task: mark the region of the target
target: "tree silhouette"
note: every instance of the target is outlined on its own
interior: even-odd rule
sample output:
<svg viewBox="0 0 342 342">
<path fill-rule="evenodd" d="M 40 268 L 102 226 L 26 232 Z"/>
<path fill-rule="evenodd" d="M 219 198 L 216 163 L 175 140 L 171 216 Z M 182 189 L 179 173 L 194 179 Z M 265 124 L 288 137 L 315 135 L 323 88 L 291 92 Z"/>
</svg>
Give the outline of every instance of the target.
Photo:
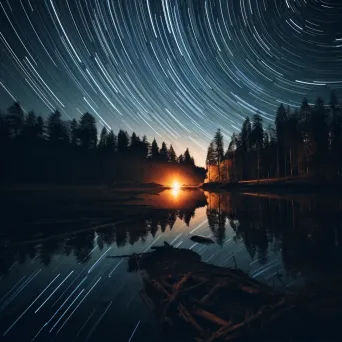
<svg viewBox="0 0 342 342">
<path fill-rule="evenodd" d="M 22 131 L 23 136 L 27 139 L 32 139 L 36 138 L 38 134 L 37 129 L 37 118 L 34 112 L 32 111 L 30 111 L 26 117 L 24 121 L 23 128 L 23 133 Z"/>
<path fill-rule="evenodd" d="M 162 146 L 159 152 L 160 160 L 164 162 L 167 162 L 168 160 L 168 150 L 166 145 L 164 141 L 162 144 Z"/>
<path fill-rule="evenodd" d="M 260 161 L 261 155 L 260 157 L 262 146 L 263 148 L 264 137 L 264 133 L 261 116 L 258 113 L 253 116 L 252 125 L 252 129 L 251 136 L 252 142 L 256 149 L 257 153 L 257 176 L 259 180 L 260 178 Z"/>
<path fill-rule="evenodd" d="M 45 122 L 41 116 L 37 116 L 32 112 L 25 114 L 19 103 L 14 103 L 5 114 L 0 112 L 0 161 L 2 166 L 1 170 L 1 181 L 44 183 L 92 183 L 97 182 L 106 183 L 126 181 L 141 182 L 161 182 L 165 173 L 172 172 L 185 176 L 189 179 L 193 178 L 193 182 L 199 183 L 204 180 L 205 170 L 196 166 L 190 154 L 189 165 L 177 164 L 176 155 L 172 147 L 168 150 L 166 144 L 163 144 L 160 153 L 155 139 L 151 147 L 146 136 L 141 139 L 134 131 L 130 138 L 126 131 L 120 130 L 117 136 L 106 128 L 102 128 L 98 143 L 97 127 L 95 119 L 90 113 L 83 114 L 79 120 L 63 120 L 61 113 L 57 110 L 50 114 Z"/>
<path fill-rule="evenodd" d="M 177 161 L 177 157 L 172 145 L 171 144 L 168 152 L 168 162 L 172 163 L 176 163 Z"/>
<path fill-rule="evenodd" d="M 70 124 L 71 142 L 71 143 L 74 147 L 78 145 L 79 145 L 79 130 L 78 121 L 77 123 L 76 119 L 73 119 Z"/>
<path fill-rule="evenodd" d="M 117 145 L 117 149 L 120 154 L 123 154 L 127 152 L 128 151 L 129 139 L 127 132 L 120 130 L 118 134 Z"/>
<path fill-rule="evenodd" d="M 157 143 L 155 139 L 152 142 L 150 156 L 151 154 L 151 159 L 154 160 L 159 160 L 160 155 L 159 150 L 158 144 Z"/>
<path fill-rule="evenodd" d="M 114 154 L 118 148 L 118 139 L 115 135 L 113 131 L 114 130 L 110 130 L 108 134 L 106 139 L 105 146 L 106 151 L 110 154 Z"/>
<path fill-rule="evenodd" d="M 220 181 L 221 179 L 221 163 L 224 158 L 224 150 L 223 137 L 221 132 L 220 129 L 218 129 L 214 137 L 214 142 L 213 147 L 214 145 L 215 161 L 216 162 L 218 169 L 218 177 Z"/>
<path fill-rule="evenodd" d="M 107 142 L 108 134 L 107 128 L 104 126 L 101 131 L 100 136 L 98 147 L 101 151 L 105 150 L 107 146 Z"/>
<path fill-rule="evenodd" d="M 216 160 L 214 148 L 214 141 L 210 142 L 207 152 L 206 161 L 207 168 L 209 172 L 208 177 L 210 180 L 210 165 L 214 165 L 216 162 Z"/>
<path fill-rule="evenodd" d="M 187 148 L 184 153 L 183 156 L 183 163 L 186 165 L 194 165 L 194 161 L 190 154 L 189 149 Z"/>
<path fill-rule="evenodd" d="M 14 102 L 8 109 L 8 119 L 9 127 L 11 135 L 15 137 L 19 136 L 23 127 L 24 121 L 24 112 L 19 102 Z"/>
<path fill-rule="evenodd" d="M 40 116 L 38 116 L 36 122 L 36 133 L 38 137 L 43 138 L 44 138 L 45 130 L 44 122 L 42 117 Z"/>
<path fill-rule="evenodd" d="M 314 106 L 309 105 L 308 99 L 304 99 L 299 109 L 293 110 L 288 106 L 287 108 L 281 103 L 277 109 L 274 124 L 264 129 L 261 116 L 258 112 L 252 118 L 252 123 L 248 117 L 244 121 L 240 132 L 233 134 L 224 158 L 230 161 L 230 179 L 247 180 L 274 177 L 289 177 L 304 176 L 322 179 L 340 179 L 342 163 L 342 111 L 336 96 L 333 92 L 330 97 L 329 107 L 325 105 L 323 99 L 318 97 Z M 217 164 L 215 138 L 208 148 L 206 161 L 207 167 L 211 165 L 213 158 Z"/>
<path fill-rule="evenodd" d="M 62 120 L 61 118 L 61 114 L 57 109 L 56 111 L 50 114 L 47 121 L 47 132 L 48 140 L 54 144 L 57 144 L 61 142 L 67 142 L 68 140 L 67 132 L 65 124 Z"/>
<path fill-rule="evenodd" d="M 78 129 L 78 135 L 80 143 L 80 146 L 86 149 L 93 149 L 96 147 L 97 143 L 97 132 L 96 121 L 94 117 L 90 114 L 86 113 L 81 116 Z"/>
<path fill-rule="evenodd" d="M 137 156 L 139 153 L 140 139 L 136 134 L 137 133 L 133 132 L 130 141 L 130 150 L 131 154 Z"/>
</svg>

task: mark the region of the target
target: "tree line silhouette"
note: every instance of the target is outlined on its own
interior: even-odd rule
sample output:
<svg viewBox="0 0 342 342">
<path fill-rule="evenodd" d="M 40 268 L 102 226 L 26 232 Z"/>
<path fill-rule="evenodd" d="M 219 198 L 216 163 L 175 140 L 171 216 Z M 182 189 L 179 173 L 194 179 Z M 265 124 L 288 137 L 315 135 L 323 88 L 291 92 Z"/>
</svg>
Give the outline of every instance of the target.
<svg viewBox="0 0 342 342">
<path fill-rule="evenodd" d="M 216 133 L 213 140 L 208 147 L 206 161 L 207 166 L 212 165 L 220 165 L 223 160 L 230 160 L 230 179 L 237 181 L 266 178 L 273 178 L 297 176 L 310 177 L 323 180 L 336 180 L 341 178 L 342 158 L 342 109 L 335 94 L 331 93 L 330 100 L 327 106 L 321 97 L 317 98 L 315 104 L 309 104 L 308 100 L 304 99 L 300 107 L 294 110 L 281 104 L 277 110 L 274 125 L 270 124 L 265 128 L 263 124 L 263 119 L 258 111 L 251 119 L 247 117 L 242 125 L 241 132 L 233 134 L 227 150 L 224 151 L 223 135 L 219 129 Z M 221 167 L 218 167 L 218 180 L 224 180 L 225 176 L 220 171 Z"/>
<path fill-rule="evenodd" d="M 99 135 L 96 120 L 90 113 L 83 114 L 78 121 L 76 119 L 65 121 L 58 110 L 50 114 L 46 120 L 32 112 L 26 114 L 19 102 L 14 102 L 5 113 L 0 114 L 0 138 L 1 178 L 3 182 L 33 182 L 74 183 L 126 181 L 137 182 L 154 182 L 162 181 L 167 172 L 175 172 L 185 175 L 185 179 L 198 183 L 205 178 L 205 170 L 196 166 L 195 162 L 188 149 L 182 154 L 177 156 L 172 146 L 168 147 L 163 141 L 160 149 L 155 138 L 150 145 L 145 135 L 141 139 L 134 131 L 130 137 L 126 131 L 120 129 L 117 136 L 113 131 L 103 127 Z"/>
</svg>

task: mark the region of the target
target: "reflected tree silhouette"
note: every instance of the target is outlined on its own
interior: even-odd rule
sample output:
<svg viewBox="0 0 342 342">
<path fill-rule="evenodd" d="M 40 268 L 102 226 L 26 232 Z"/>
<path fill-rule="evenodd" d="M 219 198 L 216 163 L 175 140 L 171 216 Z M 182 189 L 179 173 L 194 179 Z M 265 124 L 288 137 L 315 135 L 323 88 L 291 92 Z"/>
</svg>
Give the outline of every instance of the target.
<svg viewBox="0 0 342 342">
<path fill-rule="evenodd" d="M 235 232 L 237 239 L 243 242 L 252 260 L 256 259 L 262 264 L 268 264 L 271 254 L 278 252 L 282 255 L 285 271 L 293 276 L 297 273 L 304 274 L 317 267 L 324 272 L 335 269 L 337 265 L 342 265 L 342 252 L 341 243 L 342 229 L 340 213 L 340 199 L 332 196 L 322 197 L 310 195 L 287 196 L 271 195 L 260 196 L 252 194 L 243 195 L 235 193 L 206 193 L 208 203 L 207 212 L 208 224 L 219 244 L 224 241 L 225 219 L 228 218 L 230 226 Z"/>
<path fill-rule="evenodd" d="M 208 204 L 206 211 L 208 223 L 218 245 L 223 246 L 226 234 L 226 230 L 231 228 L 235 233 L 235 238 L 242 241 L 252 260 L 257 260 L 263 265 L 270 261 L 273 254 L 280 253 L 287 274 L 295 278 L 298 274 L 310 276 L 317 273 L 328 275 L 341 268 L 342 264 L 342 229 L 340 212 L 341 206 L 340 198 L 307 196 L 281 196 L 275 195 L 261 196 L 221 193 L 206 194 Z M 181 219 L 186 225 L 190 225 L 191 221 L 195 214 L 195 208 L 178 210 L 149 210 L 129 221 L 88 231 L 76 232 L 64 238 L 48 239 L 42 238 L 40 242 L 32 243 L 24 243 L 15 245 L 16 237 L 1 239 L 0 246 L 0 273 L 5 274 L 10 268 L 15 269 L 16 265 L 37 258 L 45 267 L 50 264 L 54 256 L 60 255 L 73 256 L 78 262 L 85 263 L 89 260 L 93 248 L 97 246 L 101 250 L 115 243 L 119 248 L 129 244 L 133 245 L 139 241 L 146 242 L 148 238 L 156 236 L 158 232 L 162 233 L 172 229 L 177 219 Z M 69 230 L 76 224 L 56 223 L 53 229 L 59 232 Z M 82 222 L 76 228 L 88 228 L 92 225 Z M 37 236 L 39 232 L 37 227 Z"/>
</svg>

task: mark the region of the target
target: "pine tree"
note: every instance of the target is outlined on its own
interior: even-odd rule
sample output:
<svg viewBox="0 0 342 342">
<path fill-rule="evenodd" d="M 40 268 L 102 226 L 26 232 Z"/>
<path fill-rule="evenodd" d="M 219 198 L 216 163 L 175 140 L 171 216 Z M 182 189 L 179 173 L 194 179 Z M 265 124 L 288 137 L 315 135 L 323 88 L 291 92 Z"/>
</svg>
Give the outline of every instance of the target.
<svg viewBox="0 0 342 342">
<path fill-rule="evenodd" d="M 162 144 L 162 146 L 159 152 L 160 156 L 160 160 L 164 162 L 167 162 L 168 160 L 168 150 L 166 145 L 164 141 Z"/>
<path fill-rule="evenodd" d="M 95 118 L 90 114 L 86 113 L 81 116 L 79 123 L 78 131 L 78 135 L 80 143 L 80 146 L 85 148 L 88 149 L 93 149 L 96 147 L 97 143 L 98 136 Z"/>
<path fill-rule="evenodd" d="M 302 151 L 303 155 L 303 160 L 302 164 L 304 171 L 305 175 L 309 173 L 309 152 L 311 143 L 310 130 L 310 126 L 312 110 L 309 104 L 307 99 L 303 99 L 300 109 L 299 116 L 299 127 L 301 134 L 301 139 L 303 142 L 303 147 Z"/>
<path fill-rule="evenodd" d="M 14 102 L 8 109 L 8 117 L 9 127 L 12 135 L 15 137 L 19 136 L 22 130 L 24 123 L 24 112 L 19 102 Z"/>
<path fill-rule="evenodd" d="M 71 143 L 73 146 L 77 146 L 78 144 L 78 126 L 78 122 L 74 118 L 71 122 L 70 126 L 71 136 Z"/>
<path fill-rule="evenodd" d="M 219 182 L 221 179 L 221 163 L 224 158 L 224 150 L 223 137 L 221 132 L 220 129 L 218 129 L 214 137 L 214 148 L 216 163 L 218 168 L 218 172 Z"/>
<path fill-rule="evenodd" d="M 178 160 L 175 159 L 177 159 L 176 154 L 174 150 L 172 145 L 171 144 L 168 152 L 168 162 L 173 163 L 174 163 Z"/>
<path fill-rule="evenodd" d="M 140 138 L 135 134 L 137 133 L 133 132 L 130 140 L 131 140 L 130 147 L 130 151 L 133 155 L 137 155 L 139 154 Z"/>
<path fill-rule="evenodd" d="M 153 160 L 159 160 L 160 155 L 159 152 L 159 148 L 157 143 L 155 139 L 154 139 L 151 146 L 151 153 L 150 153 L 152 161 Z"/>
<path fill-rule="evenodd" d="M 139 156 L 142 158 L 147 158 L 150 149 L 150 145 L 147 139 L 146 135 L 144 135 L 141 142 L 139 151 Z"/>
<path fill-rule="evenodd" d="M 183 156 L 183 162 L 184 164 L 189 166 L 191 165 L 193 166 L 194 164 L 188 148 L 187 148 L 184 153 Z"/>
<path fill-rule="evenodd" d="M 111 154 L 116 152 L 118 147 L 118 140 L 113 131 L 114 130 L 110 130 L 107 136 L 105 145 L 106 147 L 106 151 Z"/>
<path fill-rule="evenodd" d="M 263 146 L 264 138 L 264 133 L 262 121 L 262 118 L 259 113 L 257 113 L 253 116 L 252 125 L 252 141 L 256 148 L 257 152 L 257 173 L 258 181 L 260 178 L 261 154 L 261 150 Z"/>
<path fill-rule="evenodd" d="M 252 142 L 252 130 L 251 123 L 249 117 L 247 117 L 244 122 L 242 128 L 240 135 L 241 145 L 243 152 L 249 152 L 251 148 Z"/>
<path fill-rule="evenodd" d="M 107 144 L 108 132 L 106 127 L 104 126 L 102 129 L 100 134 L 100 138 L 98 146 L 99 149 L 104 150 L 106 148 Z"/>
<path fill-rule="evenodd" d="M 129 139 L 127 132 L 120 130 L 118 134 L 117 143 L 117 149 L 120 154 L 123 154 L 127 152 L 128 151 Z"/>
<path fill-rule="evenodd" d="M 211 178 L 210 175 L 210 166 L 215 164 L 216 162 L 216 160 L 214 148 L 214 143 L 213 141 L 211 142 L 210 143 L 207 151 L 206 162 L 208 172 L 208 176 L 209 182 Z"/>
<path fill-rule="evenodd" d="M 37 136 L 41 138 L 45 137 L 44 136 L 45 131 L 45 127 L 43 118 L 39 115 L 37 118 L 36 123 L 36 128 Z"/>
<path fill-rule="evenodd" d="M 31 139 L 35 138 L 37 135 L 37 126 L 36 128 L 37 122 L 37 118 L 34 112 L 32 111 L 30 111 L 26 117 L 23 126 L 23 134 L 26 138 Z"/>
<path fill-rule="evenodd" d="M 55 144 L 62 141 L 66 142 L 68 140 L 66 128 L 65 124 L 62 120 L 61 118 L 61 114 L 57 109 L 55 112 L 49 115 L 47 122 L 47 132 L 48 140 Z"/>
</svg>

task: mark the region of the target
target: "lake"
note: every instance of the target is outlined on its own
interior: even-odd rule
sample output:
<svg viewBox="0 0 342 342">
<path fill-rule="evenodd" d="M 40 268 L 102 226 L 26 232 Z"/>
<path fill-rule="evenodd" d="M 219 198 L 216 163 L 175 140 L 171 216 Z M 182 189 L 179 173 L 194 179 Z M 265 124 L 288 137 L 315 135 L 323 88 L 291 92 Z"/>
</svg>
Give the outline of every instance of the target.
<svg viewBox="0 0 342 342">
<path fill-rule="evenodd" d="M 127 269 L 127 258 L 106 258 L 114 256 L 145 252 L 166 241 L 175 247 L 191 249 L 201 255 L 202 260 L 215 265 L 240 268 L 254 278 L 282 291 L 302 289 L 318 282 L 322 286 L 332 286 L 340 284 L 342 272 L 342 197 L 327 194 L 293 195 L 275 195 L 244 193 L 213 193 L 190 190 L 170 190 L 160 192 L 130 196 L 129 201 L 122 201 L 125 205 L 114 204 L 112 210 L 107 205 L 106 210 L 115 212 L 114 219 L 101 211 L 102 218 L 92 212 L 84 213 L 77 219 L 73 216 L 58 219 L 52 215 L 42 218 L 31 215 L 29 220 L 17 222 L 1 234 L 0 275 L 0 306 L 1 336 L 4 341 L 97 341 L 101 339 L 117 341 L 158 341 L 157 332 L 158 328 L 150 302 L 144 295 L 142 276 L 140 272 L 130 273 Z M 216 244 L 204 245 L 195 243 L 189 238 L 195 234 L 210 237 Z"/>
</svg>

